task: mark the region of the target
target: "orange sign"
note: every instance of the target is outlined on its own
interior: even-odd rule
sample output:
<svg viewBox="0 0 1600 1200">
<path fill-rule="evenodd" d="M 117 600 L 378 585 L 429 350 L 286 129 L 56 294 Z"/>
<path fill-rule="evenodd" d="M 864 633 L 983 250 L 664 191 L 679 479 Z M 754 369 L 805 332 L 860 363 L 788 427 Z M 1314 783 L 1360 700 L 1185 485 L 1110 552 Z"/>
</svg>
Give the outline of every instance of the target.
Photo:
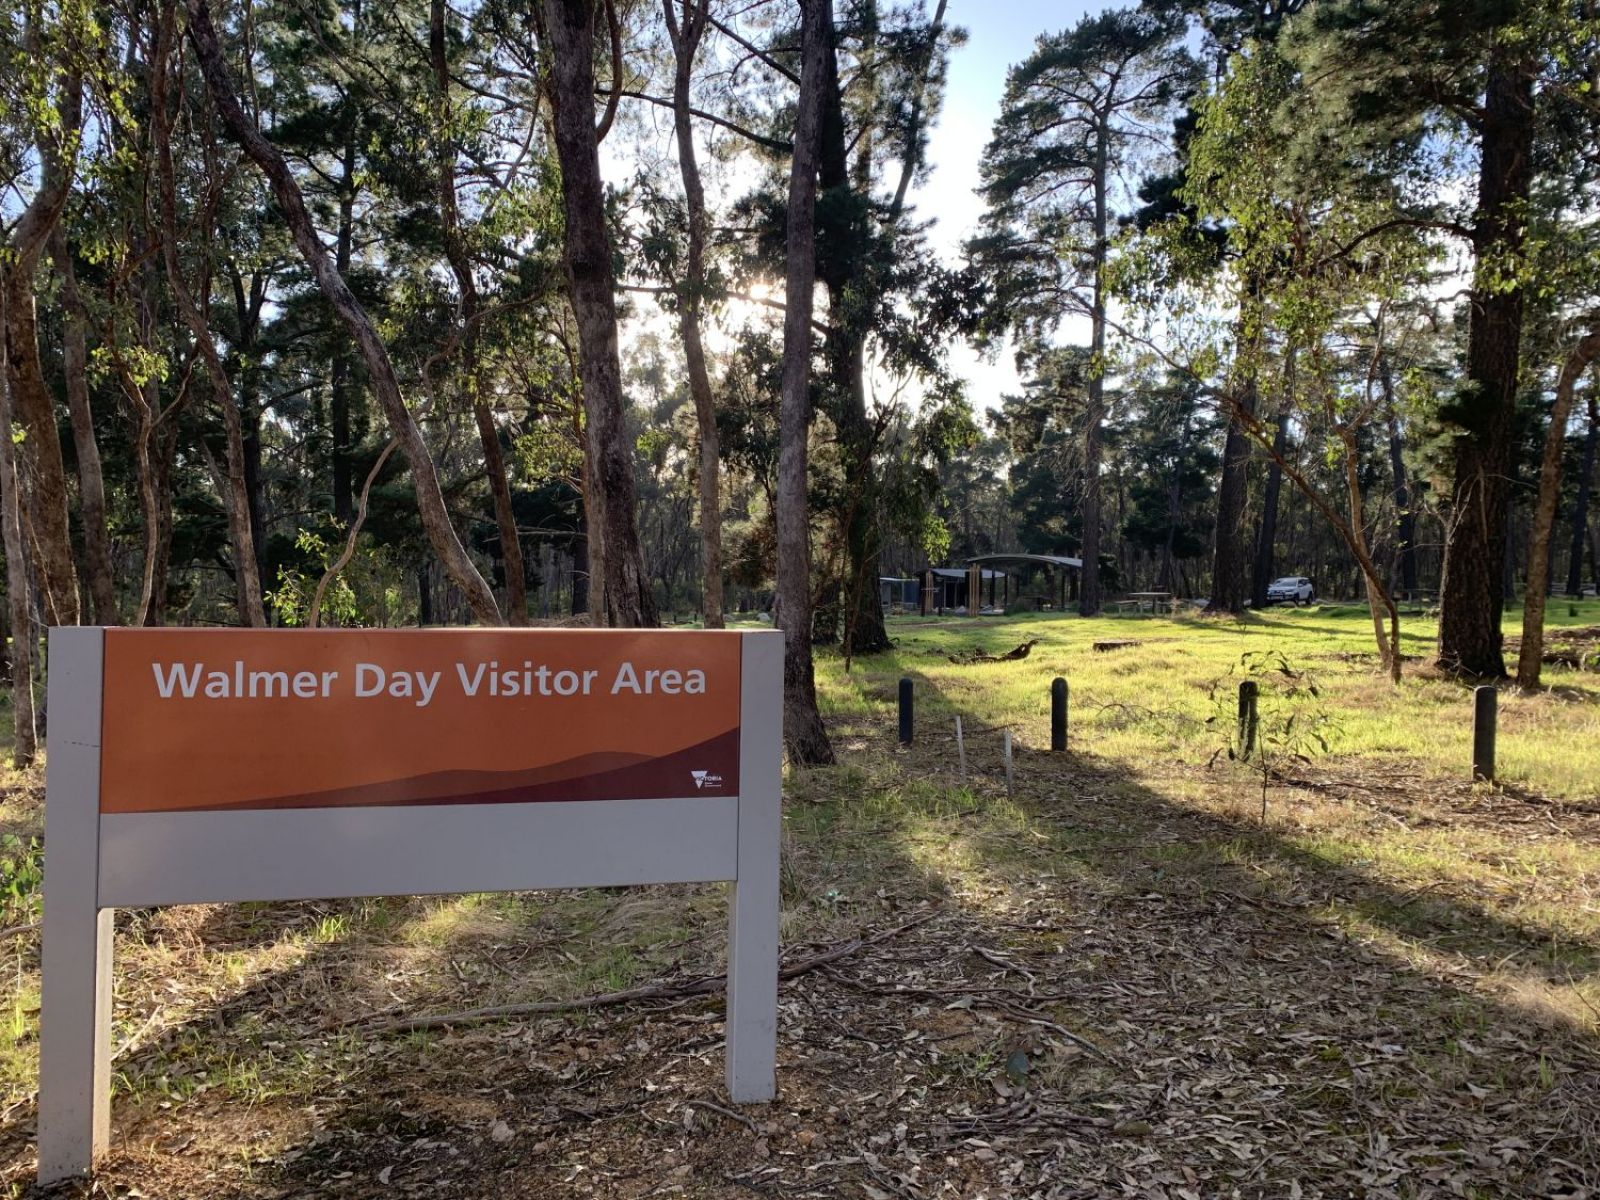
<svg viewBox="0 0 1600 1200">
<path fill-rule="evenodd" d="M 739 633 L 480 629 L 359 631 L 113 629 L 105 632 L 100 807 L 102 813 L 660 798 L 738 793 L 741 642 Z"/>
</svg>

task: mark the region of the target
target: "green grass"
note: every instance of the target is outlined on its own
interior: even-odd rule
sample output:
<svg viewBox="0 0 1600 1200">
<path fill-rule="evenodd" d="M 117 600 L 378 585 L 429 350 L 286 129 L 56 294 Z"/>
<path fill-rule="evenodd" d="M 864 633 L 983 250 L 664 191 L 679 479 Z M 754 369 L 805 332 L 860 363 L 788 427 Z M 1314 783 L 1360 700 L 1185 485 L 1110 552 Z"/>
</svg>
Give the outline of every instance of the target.
<svg viewBox="0 0 1600 1200">
<path fill-rule="evenodd" d="M 824 655 L 818 665 L 819 702 L 825 715 L 846 726 L 881 713 L 902 674 L 916 680 L 918 728 L 951 734 L 957 712 L 970 725 L 1009 724 L 1024 746 L 1048 747 L 1049 681 L 1059 674 L 1071 688 L 1071 738 L 1075 748 L 1135 766 L 1154 755 L 1204 762 L 1227 741 L 1227 718 L 1246 655 L 1278 654 L 1314 681 L 1319 695 L 1285 698 L 1287 680 L 1269 672 L 1262 681 L 1263 713 L 1324 720 L 1328 755 L 1363 758 L 1376 770 L 1405 764 L 1456 777 L 1471 766 L 1471 689 L 1426 667 L 1435 636 L 1434 620 L 1416 615 L 1402 620 L 1401 643 L 1410 660 L 1400 687 L 1389 685 L 1374 657 L 1370 622 L 1363 608 L 1315 608 L 1265 611 L 1240 621 L 1193 618 L 1081 618 L 1065 613 L 968 620 L 907 618 L 893 622 L 894 652 L 853 662 L 847 674 L 841 659 Z M 1593 797 L 1600 786 L 1600 674 L 1547 666 L 1543 691 L 1501 690 L 1499 761 L 1501 780 L 1557 798 Z M 999 654 L 1032 637 L 1039 641 L 1026 661 L 956 666 L 948 656 L 974 648 Z M 1600 625 L 1600 602 L 1589 600 L 1571 618 L 1565 601 L 1553 607 L 1552 626 Z M 1102 639 L 1136 639 L 1136 647 L 1097 654 L 1090 645 Z M 1507 615 L 1507 632 L 1515 631 L 1520 612 Z"/>
</svg>

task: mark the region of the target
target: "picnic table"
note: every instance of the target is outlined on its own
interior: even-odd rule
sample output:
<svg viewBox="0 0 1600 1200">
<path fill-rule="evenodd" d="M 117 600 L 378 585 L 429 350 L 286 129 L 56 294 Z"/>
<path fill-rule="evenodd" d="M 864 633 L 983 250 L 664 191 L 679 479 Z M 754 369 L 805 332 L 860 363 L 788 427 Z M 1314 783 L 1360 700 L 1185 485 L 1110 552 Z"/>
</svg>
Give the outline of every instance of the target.
<svg viewBox="0 0 1600 1200">
<path fill-rule="evenodd" d="M 1170 610 L 1173 597 L 1172 593 L 1164 592 L 1132 592 L 1127 594 L 1127 600 L 1133 603 L 1135 612 L 1143 612 L 1147 604 L 1152 615 L 1161 612 Z"/>
</svg>

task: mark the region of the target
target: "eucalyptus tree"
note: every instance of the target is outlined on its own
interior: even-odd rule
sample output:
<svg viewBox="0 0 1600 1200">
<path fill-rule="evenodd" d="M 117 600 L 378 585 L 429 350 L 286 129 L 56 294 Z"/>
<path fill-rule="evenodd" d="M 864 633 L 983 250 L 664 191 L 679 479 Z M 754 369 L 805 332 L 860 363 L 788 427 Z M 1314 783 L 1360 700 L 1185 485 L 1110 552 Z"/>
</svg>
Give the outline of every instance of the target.
<svg viewBox="0 0 1600 1200">
<path fill-rule="evenodd" d="M 321 242 L 302 192 L 280 150 L 243 110 L 207 0 L 187 0 L 188 30 L 213 105 L 224 126 L 266 178 L 297 247 L 323 293 L 338 314 L 358 346 L 390 429 L 411 471 L 420 517 L 432 548 L 480 622 L 499 624 L 502 617 L 495 597 L 451 525 L 434 462 L 414 416 L 406 404 L 395 368 L 376 326 Z"/>
<path fill-rule="evenodd" d="M 212 403 L 224 420 L 226 472 L 218 471 L 218 488 L 227 514 L 239 616 L 245 626 L 265 626 L 266 620 L 253 525 L 251 496 L 246 477 L 244 435 L 237 396 L 212 329 L 209 302 L 215 268 L 210 239 L 216 223 L 218 192 L 226 176 L 214 143 L 205 146 L 205 185 L 197 189 L 199 201 L 194 212 L 185 214 L 199 260 L 196 281 L 191 283 L 180 254 L 177 170 L 174 163 L 172 98 L 169 88 L 174 69 L 178 13 L 175 2 L 164 3 L 156 20 L 149 65 L 150 126 L 158 186 L 156 235 L 165 267 L 165 283 L 192 338 L 210 384 Z"/>
<path fill-rule="evenodd" d="M 1164 148 L 1165 118 L 1193 90 L 1196 64 L 1181 42 L 1182 22 L 1145 12 L 1113 10 L 1083 20 L 1070 30 L 1040 37 L 1033 53 L 1010 72 L 1001 111 L 982 163 L 987 212 L 985 232 L 971 247 L 997 283 L 994 323 L 1015 332 L 1023 359 L 1036 359 L 1057 338 L 1067 317 L 1087 316 L 1090 332 L 1082 433 L 1083 445 L 1081 614 L 1096 615 L 1103 605 L 1099 561 L 1103 520 L 1101 498 L 1108 318 L 1106 275 L 1119 179 Z"/>
<path fill-rule="evenodd" d="M 777 615 L 785 637 L 784 692 L 784 739 L 791 760 L 802 765 L 825 765 L 834 762 L 833 750 L 817 707 L 812 649 L 811 533 L 807 491 L 808 442 L 812 418 L 810 389 L 812 345 L 811 319 L 816 272 L 816 206 L 824 101 L 832 49 L 831 0 L 802 0 L 802 59 L 790 165 L 786 228 L 786 276 L 780 411 L 780 439 L 776 499 Z"/>
<path fill-rule="evenodd" d="M 0 50 L 8 64 L 0 90 L 0 118 L 7 132 L 6 183 L 24 197 L 14 219 L 8 220 L 0 256 L 0 286 L 5 298 L 3 331 L 8 390 L 20 433 L 19 466 L 29 485 L 22 503 L 46 619 L 52 624 L 76 624 L 79 619 L 78 581 L 70 532 L 68 483 L 52 395 L 45 378 L 41 356 L 35 291 L 38 274 L 52 235 L 65 210 L 79 165 L 86 79 L 103 38 L 90 12 L 79 5 L 37 3 L 8 7 L 0 31 Z"/>
<path fill-rule="evenodd" d="M 545 0 L 542 11 L 551 60 L 550 99 L 554 110 L 553 135 L 560 162 L 565 212 L 566 262 L 578 331 L 592 485 L 588 498 L 597 503 L 598 531 L 602 536 L 606 608 L 614 623 L 625 627 L 652 626 L 657 623 L 653 593 L 644 572 L 636 521 L 637 503 L 631 456 L 624 434 L 612 245 L 608 232 L 595 117 L 595 5 L 588 0 Z"/>
<path fill-rule="evenodd" d="M 696 59 L 710 22 L 710 0 L 662 0 L 664 18 L 673 52 L 673 127 L 685 200 L 687 235 L 682 280 L 674 296 L 698 435 L 698 489 L 703 585 L 702 612 L 707 628 L 720 628 L 724 626 L 719 442 L 715 401 L 701 331 L 710 291 L 707 264 L 708 212 L 696 145 L 692 103 Z"/>
</svg>

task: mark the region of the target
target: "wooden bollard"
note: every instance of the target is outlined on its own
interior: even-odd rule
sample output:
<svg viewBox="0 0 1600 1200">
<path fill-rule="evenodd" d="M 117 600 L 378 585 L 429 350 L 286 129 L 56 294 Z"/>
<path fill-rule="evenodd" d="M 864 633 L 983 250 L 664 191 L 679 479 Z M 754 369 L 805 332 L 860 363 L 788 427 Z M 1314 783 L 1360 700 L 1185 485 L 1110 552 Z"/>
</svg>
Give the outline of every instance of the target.
<svg viewBox="0 0 1600 1200">
<path fill-rule="evenodd" d="M 1069 694 L 1067 680 L 1059 677 L 1053 680 L 1051 687 L 1051 751 L 1057 753 L 1066 751 L 1067 746 L 1068 714 Z"/>
<path fill-rule="evenodd" d="M 913 684 L 911 679 L 903 677 L 899 680 L 898 695 L 899 740 L 902 745 L 909 745 L 913 739 Z"/>
<path fill-rule="evenodd" d="M 1003 732 L 1003 749 L 1005 773 L 1007 794 L 1008 798 L 1014 796 L 1014 779 L 1012 734 L 1010 729 L 1006 728 Z"/>
<path fill-rule="evenodd" d="M 1258 730 L 1258 683 L 1253 680 L 1244 680 L 1239 684 L 1237 738 L 1239 746 L 1239 756 L 1241 760 L 1248 761 L 1254 753 Z"/>
<path fill-rule="evenodd" d="M 1474 696 L 1473 776 L 1474 781 L 1494 782 L 1496 771 L 1497 688 L 1491 685 L 1475 687 Z"/>
</svg>

